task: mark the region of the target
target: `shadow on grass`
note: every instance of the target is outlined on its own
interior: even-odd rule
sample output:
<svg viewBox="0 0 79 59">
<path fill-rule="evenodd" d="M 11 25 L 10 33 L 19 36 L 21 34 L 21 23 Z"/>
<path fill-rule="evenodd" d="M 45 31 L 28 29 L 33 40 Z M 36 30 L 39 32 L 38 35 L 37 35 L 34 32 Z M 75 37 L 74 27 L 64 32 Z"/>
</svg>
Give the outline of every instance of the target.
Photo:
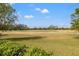
<svg viewBox="0 0 79 59">
<path fill-rule="evenodd" d="M 0 36 L 7 36 L 9 34 L 4 34 L 0 33 Z"/>
<path fill-rule="evenodd" d="M 75 35 L 74 36 L 75 39 L 79 39 L 79 34 L 77 34 Z"/>
<path fill-rule="evenodd" d="M 39 36 L 30 36 L 28 37 L 23 37 L 11 38 L 4 38 L 0 39 L 1 40 L 7 40 L 16 41 L 27 40 L 36 40 L 44 38 L 45 37 Z"/>
<path fill-rule="evenodd" d="M 79 39 L 79 36 L 76 36 L 73 38 L 78 39 Z"/>
</svg>

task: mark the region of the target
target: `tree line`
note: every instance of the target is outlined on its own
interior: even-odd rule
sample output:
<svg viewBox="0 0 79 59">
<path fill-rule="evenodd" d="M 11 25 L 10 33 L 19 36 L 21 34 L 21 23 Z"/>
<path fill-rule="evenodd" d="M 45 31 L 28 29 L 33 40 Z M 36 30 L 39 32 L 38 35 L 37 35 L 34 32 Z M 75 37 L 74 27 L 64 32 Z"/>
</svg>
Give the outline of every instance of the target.
<svg viewBox="0 0 79 59">
<path fill-rule="evenodd" d="M 22 24 L 17 24 L 13 25 L 9 25 L 11 26 L 4 25 L 0 25 L 0 30 L 4 31 L 8 30 L 6 31 L 18 30 L 69 30 L 71 28 L 60 27 L 52 25 L 51 25 L 47 27 L 35 27 L 31 28 L 26 25 Z"/>
</svg>

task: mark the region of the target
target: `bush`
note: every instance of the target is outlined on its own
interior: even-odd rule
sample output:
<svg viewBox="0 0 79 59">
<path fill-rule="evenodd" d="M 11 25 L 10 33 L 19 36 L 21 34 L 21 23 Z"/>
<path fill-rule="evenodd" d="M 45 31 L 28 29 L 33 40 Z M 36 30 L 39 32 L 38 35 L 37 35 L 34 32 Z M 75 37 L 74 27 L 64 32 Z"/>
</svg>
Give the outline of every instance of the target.
<svg viewBox="0 0 79 59">
<path fill-rule="evenodd" d="M 6 41 L 2 40 L 4 41 L 0 40 L 0 56 L 21 56 L 25 55 L 30 56 L 50 56 L 54 54 L 50 52 L 46 52 L 45 50 L 38 48 L 26 48 L 26 46 L 24 45 L 18 44 L 20 43 L 13 43 L 9 41 L 4 40 Z"/>
<path fill-rule="evenodd" d="M 26 46 L 24 45 L 20 45 L 16 43 L 12 43 L 7 41 L 1 41 L 0 44 L 0 55 L 3 56 L 23 56 L 26 51 Z"/>
<path fill-rule="evenodd" d="M 49 53 L 42 49 L 38 48 L 33 48 L 30 50 L 29 51 L 27 55 L 32 56 L 50 56 L 54 54 L 52 52 L 49 52 Z"/>
</svg>

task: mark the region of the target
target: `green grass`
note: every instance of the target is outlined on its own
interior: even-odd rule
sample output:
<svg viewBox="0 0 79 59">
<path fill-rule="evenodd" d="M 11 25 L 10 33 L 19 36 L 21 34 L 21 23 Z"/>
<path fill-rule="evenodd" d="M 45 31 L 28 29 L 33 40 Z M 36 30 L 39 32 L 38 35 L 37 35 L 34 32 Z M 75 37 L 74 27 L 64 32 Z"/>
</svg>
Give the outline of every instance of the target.
<svg viewBox="0 0 79 59">
<path fill-rule="evenodd" d="M 7 34 L 0 37 L 2 38 L 0 40 L 5 40 L 5 38 L 10 41 L 22 44 L 25 44 L 26 46 L 33 47 L 41 48 L 47 51 L 53 51 L 53 54 L 56 56 L 65 56 L 63 55 L 67 56 L 69 55 L 69 56 L 73 55 L 73 56 L 77 55 L 76 56 L 78 55 L 79 57 L 79 38 L 77 34 L 75 33 L 78 33 L 74 31 L 62 30 L 64 31 L 60 30 L 61 31 L 55 30 L 57 31 L 53 30 L 45 30 L 47 31 L 43 30 L 30 30 L 26 31 L 16 31 L 8 32 L 10 31 L 6 32 L 3 32 L 3 34 Z"/>
</svg>

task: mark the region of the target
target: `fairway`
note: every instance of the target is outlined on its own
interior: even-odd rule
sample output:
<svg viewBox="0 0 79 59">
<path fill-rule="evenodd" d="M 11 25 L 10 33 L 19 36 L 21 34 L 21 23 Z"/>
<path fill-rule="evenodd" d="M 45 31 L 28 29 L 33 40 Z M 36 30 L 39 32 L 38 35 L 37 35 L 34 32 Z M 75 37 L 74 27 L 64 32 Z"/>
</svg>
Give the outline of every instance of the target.
<svg viewBox="0 0 79 59">
<path fill-rule="evenodd" d="M 67 30 L 28 30 L 24 31 L 10 31 L 4 32 L 2 33 L 6 35 L 1 36 L 0 40 L 1 39 L 2 40 L 7 40 L 5 39 L 12 41 L 12 42 L 16 42 L 21 44 L 25 44 L 27 46 L 32 47 L 36 47 L 41 48 L 47 51 L 52 51 L 56 57 L 57 56 L 59 55 L 60 56 L 66 55 L 64 56 L 71 55 L 69 56 L 74 55 L 78 55 L 79 57 L 79 39 L 78 34 L 75 34 L 78 32 Z"/>
</svg>

